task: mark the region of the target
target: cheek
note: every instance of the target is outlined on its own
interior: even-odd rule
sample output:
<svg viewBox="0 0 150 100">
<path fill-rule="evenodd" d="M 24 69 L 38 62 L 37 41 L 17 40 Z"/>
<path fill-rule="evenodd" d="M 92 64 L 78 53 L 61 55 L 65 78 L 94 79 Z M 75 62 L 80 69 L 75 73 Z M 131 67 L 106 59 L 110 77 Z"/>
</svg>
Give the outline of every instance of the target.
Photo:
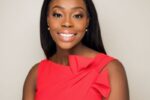
<svg viewBox="0 0 150 100">
<path fill-rule="evenodd" d="M 78 23 L 74 26 L 76 26 L 76 28 L 78 31 L 83 33 L 83 31 L 84 33 L 87 25 L 85 21 L 83 22 Z"/>
<path fill-rule="evenodd" d="M 55 21 L 49 21 L 49 26 L 51 30 L 57 30 L 55 29 L 59 28 L 60 23 L 59 23 Z"/>
<path fill-rule="evenodd" d="M 57 41 L 56 34 L 56 33 L 59 28 L 59 24 L 61 24 L 54 20 L 50 20 L 49 18 L 48 22 L 50 30 L 50 34 L 54 41 L 56 42 Z"/>
<path fill-rule="evenodd" d="M 60 22 L 57 20 L 56 20 L 50 16 L 48 19 L 48 23 L 51 31 L 58 29 L 60 25 Z"/>
</svg>

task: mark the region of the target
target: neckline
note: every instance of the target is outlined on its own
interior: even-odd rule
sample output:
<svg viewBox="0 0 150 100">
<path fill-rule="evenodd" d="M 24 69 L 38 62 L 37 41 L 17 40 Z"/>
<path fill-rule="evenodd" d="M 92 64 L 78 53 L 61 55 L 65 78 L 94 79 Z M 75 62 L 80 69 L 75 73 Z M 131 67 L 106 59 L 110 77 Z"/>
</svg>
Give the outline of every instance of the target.
<svg viewBox="0 0 150 100">
<path fill-rule="evenodd" d="M 99 53 L 94 56 L 96 57 L 87 57 L 80 55 L 74 54 L 70 54 L 68 55 L 69 65 L 65 65 L 57 63 L 49 59 L 46 59 L 48 62 L 57 67 L 64 69 L 70 69 L 71 65 L 70 66 L 71 60 L 74 56 L 75 57 L 83 58 L 91 60 L 89 59 L 93 60 L 91 59 L 95 60 L 98 56 L 103 54 L 104 53 Z"/>
</svg>

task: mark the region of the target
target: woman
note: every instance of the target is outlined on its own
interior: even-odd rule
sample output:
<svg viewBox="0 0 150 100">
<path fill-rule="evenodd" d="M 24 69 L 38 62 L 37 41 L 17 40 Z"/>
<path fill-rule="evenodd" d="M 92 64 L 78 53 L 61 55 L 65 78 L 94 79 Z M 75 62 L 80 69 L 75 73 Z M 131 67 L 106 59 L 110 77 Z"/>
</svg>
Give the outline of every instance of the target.
<svg viewBox="0 0 150 100">
<path fill-rule="evenodd" d="M 98 20 L 96 11 L 94 6 L 92 0 L 44 0 L 41 15 L 40 29 L 41 39 L 41 44 L 43 49 L 46 56 L 46 59 L 41 60 L 39 63 L 34 65 L 31 69 L 26 79 L 24 84 L 23 95 L 23 100 L 129 100 L 128 88 L 126 75 L 124 69 L 122 65 L 119 61 L 112 57 L 106 55 L 102 42 Z"/>
</svg>

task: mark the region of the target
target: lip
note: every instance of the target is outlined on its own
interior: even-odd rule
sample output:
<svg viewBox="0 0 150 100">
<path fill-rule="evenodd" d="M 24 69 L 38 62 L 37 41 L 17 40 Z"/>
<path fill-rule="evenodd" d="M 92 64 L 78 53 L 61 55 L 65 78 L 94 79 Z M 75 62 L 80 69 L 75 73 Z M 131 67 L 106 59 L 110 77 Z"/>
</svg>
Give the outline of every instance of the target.
<svg viewBox="0 0 150 100">
<path fill-rule="evenodd" d="M 57 33 L 58 35 L 62 33 L 65 34 L 72 34 L 77 35 L 77 33 L 75 33 L 71 32 L 73 33 L 69 32 L 67 33 L 63 32 L 59 32 Z"/>
<path fill-rule="evenodd" d="M 76 34 L 76 32 L 68 30 L 64 30 L 59 32 L 58 33 L 71 34 Z"/>
<path fill-rule="evenodd" d="M 57 33 L 59 38 L 62 42 L 71 42 L 75 40 L 76 39 L 76 35 L 77 33 L 69 31 L 62 31 Z M 61 33 L 66 34 L 72 34 L 74 35 L 69 37 L 65 37 L 59 34 L 61 34 Z"/>
</svg>

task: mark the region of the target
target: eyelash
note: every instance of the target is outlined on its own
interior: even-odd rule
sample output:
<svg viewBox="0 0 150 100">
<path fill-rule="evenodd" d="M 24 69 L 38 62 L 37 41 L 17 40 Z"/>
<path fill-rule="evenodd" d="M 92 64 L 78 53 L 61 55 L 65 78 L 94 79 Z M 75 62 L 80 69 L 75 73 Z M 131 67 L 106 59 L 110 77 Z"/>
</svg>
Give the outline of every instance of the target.
<svg viewBox="0 0 150 100">
<path fill-rule="evenodd" d="M 63 16 L 59 13 L 53 13 L 53 17 L 56 17 L 59 18 Z"/>
<path fill-rule="evenodd" d="M 81 14 L 77 14 L 73 16 L 78 19 L 82 19 L 83 17 L 83 15 Z"/>
<path fill-rule="evenodd" d="M 83 18 L 83 14 L 77 14 L 73 16 L 74 18 L 78 19 L 82 19 Z M 62 14 L 58 13 L 53 13 L 52 16 L 57 18 L 61 18 L 62 16 Z"/>
</svg>

